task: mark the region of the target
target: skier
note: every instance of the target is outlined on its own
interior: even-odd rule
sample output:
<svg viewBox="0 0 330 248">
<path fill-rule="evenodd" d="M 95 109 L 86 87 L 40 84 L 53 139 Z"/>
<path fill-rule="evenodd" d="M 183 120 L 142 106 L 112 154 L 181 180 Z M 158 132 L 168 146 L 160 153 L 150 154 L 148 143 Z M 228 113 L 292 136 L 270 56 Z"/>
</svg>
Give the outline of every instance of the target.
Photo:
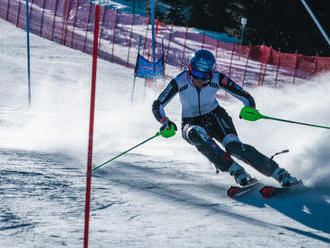
<svg viewBox="0 0 330 248">
<path fill-rule="evenodd" d="M 288 187 L 298 183 L 298 180 L 290 175 L 288 171 L 280 167 L 276 162 L 262 154 L 254 147 L 250 145 L 242 143 L 239 138 L 231 118 L 227 113 L 225 109 L 221 107 L 216 99 L 216 93 L 220 88 L 242 101 L 244 105 L 252 108 L 256 107 L 253 97 L 224 74 L 215 70 L 215 57 L 209 50 L 202 49 L 196 51 L 191 57 L 188 69 L 183 71 L 172 80 L 153 103 L 152 109 L 155 117 L 162 125 L 160 129 L 162 131 L 167 130 L 165 136 L 169 137 L 175 134 L 177 127 L 165 114 L 164 108 L 173 98 L 178 92 L 182 106 L 182 135 L 185 140 L 196 147 L 198 151 L 214 164 L 215 168 L 223 172 L 227 172 L 234 177 L 236 182 L 242 186 L 246 186 L 256 181 L 250 176 L 240 164 L 233 160 L 231 155 L 245 162 L 264 175 L 272 177 L 279 182 L 282 187 Z M 221 143 L 226 151 L 220 148 L 215 140 Z"/>
</svg>

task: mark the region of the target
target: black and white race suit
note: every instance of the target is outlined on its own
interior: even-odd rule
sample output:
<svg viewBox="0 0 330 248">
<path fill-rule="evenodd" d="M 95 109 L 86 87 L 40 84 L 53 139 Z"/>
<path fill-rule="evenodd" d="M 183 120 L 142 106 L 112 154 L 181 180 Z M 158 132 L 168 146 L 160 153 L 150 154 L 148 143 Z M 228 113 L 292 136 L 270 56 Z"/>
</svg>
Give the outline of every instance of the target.
<svg viewBox="0 0 330 248">
<path fill-rule="evenodd" d="M 215 71 L 212 78 L 205 87 L 198 87 L 194 85 L 188 71 L 183 71 L 170 82 L 153 104 L 153 113 L 156 119 L 160 121 L 166 117 L 164 108 L 174 97 L 178 92 L 182 108 L 182 135 L 185 140 L 193 145 L 213 163 L 218 170 L 227 171 L 233 161 L 230 154 L 244 161 L 266 176 L 270 176 L 278 166 L 278 164 L 261 153 L 251 146 L 243 143 L 239 140 L 236 130 L 231 118 L 223 108 L 219 106 L 216 96 L 219 90 L 224 90 L 236 98 L 242 101 L 245 106 L 255 108 L 255 102 L 252 96 L 223 73 Z M 221 149 L 216 143 L 214 139 L 221 143 L 225 147 L 226 152 Z"/>
</svg>

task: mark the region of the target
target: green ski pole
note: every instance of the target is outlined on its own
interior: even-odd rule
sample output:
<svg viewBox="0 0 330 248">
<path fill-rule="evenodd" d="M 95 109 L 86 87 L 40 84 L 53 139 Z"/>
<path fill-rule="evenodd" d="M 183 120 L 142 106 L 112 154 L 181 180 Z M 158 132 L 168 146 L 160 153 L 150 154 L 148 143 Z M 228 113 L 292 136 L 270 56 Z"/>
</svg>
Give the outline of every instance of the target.
<svg viewBox="0 0 330 248">
<path fill-rule="evenodd" d="M 92 169 L 92 172 L 98 169 L 114 160 L 122 156 L 132 150 L 143 144 L 144 144 L 158 136 L 161 135 L 161 132 L 157 132 L 155 135 L 147 139 L 140 143 L 125 151 L 114 157 L 107 161 Z"/>
<path fill-rule="evenodd" d="M 148 142 L 156 137 L 160 136 L 160 135 L 166 138 L 173 137 L 171 136 L 175 135 L 175 129 L 172 125 L 170 129 L 166 129 L 162 131 L 157 132 L 155 135 L 147 139 L 140 143 L 125 151 L 107 161 L 92 169 L 92 172 L 109 163 L 125 154 L 143 144 Z"/>
<path fill-rule="evenodd" d="M 245 120 L 252 121 L 256 121 L 260 119 L 267 119 L 279 121 L 296 124 L 304 125 L 314 127 L 322 128 L 326 129 L 330 129 L 330 127 L 317 125 L 304 123 L 288 120 L 281 119 L 263 115 L 259 113 L 259 111 L 253 108 L 247 107 L 243 107 L 240 113 L 240 117 Z"/>
</svg>

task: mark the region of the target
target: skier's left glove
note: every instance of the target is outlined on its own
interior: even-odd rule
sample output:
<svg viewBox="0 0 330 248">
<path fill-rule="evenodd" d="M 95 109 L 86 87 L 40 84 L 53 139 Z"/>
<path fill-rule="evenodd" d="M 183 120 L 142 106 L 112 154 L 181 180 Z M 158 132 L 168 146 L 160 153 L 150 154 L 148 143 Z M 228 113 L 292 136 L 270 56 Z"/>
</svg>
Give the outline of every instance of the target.
<svg viewBox="0 0 330 248">
<path fill-rule="evenodd" d="M 160 121 L 162 124 L 162 126 L 160 128 L 160 133 L 163 137 L 167 138 L 171 137 L 175 135 L 175 131 L 177 131 L 177 127 L 175 123 L 169 120 L 169 118 L 165 117 L 160 120 Z"/>
<path fill-rule="evenodd" d="M 254 106 L 248 106 L 251 108 L 256 109 L 256 107 Z M 243 119 L 240 113 L 239 115 L 239 119 Z"/>
</svg>

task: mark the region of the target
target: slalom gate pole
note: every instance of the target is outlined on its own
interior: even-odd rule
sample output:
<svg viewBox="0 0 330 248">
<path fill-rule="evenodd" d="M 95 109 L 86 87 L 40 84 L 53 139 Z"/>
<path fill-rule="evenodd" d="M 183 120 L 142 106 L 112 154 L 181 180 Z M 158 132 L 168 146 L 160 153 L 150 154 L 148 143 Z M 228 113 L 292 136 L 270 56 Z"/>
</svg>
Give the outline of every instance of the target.
<svg viewBox="0 0 330 248">
<path fill-rule="evenodd" d="M 307 4 L 305 0 L 301 0 L 302 4 L 303 4 L 307 11 L 310 15 L 313 20 L 317 26 L 319 30 L 323 36 L 326 41 L 329 47 L 330 45 L 330 40 L 327 34 L 315 16 L 312 11 L 308 4 Z"/>
<path fill-rule="evenodd" d="M 114 157 L 98 166 L 93 169 L 92 172 L 93 172 L 98 169 L 114 160 L 118 158 L 132 150 L 140 146 L 153 139 L 161 134 L 161 132 L 157 132 L 155 135 L 147 139 L 140 143 L 125 151 Z"/>
<path fill-rule="evenodd" d="M 95 102 L 96 80 L 98 49 L 99 22 L 100 16 L 100 6 L 96 4 L 95 9 L 95 15 L 94 32 L 93 55 L 92 78 L 91 92 L 90 115 L 90 121 L 88 141 L 88 154 L 86 187 L 85 215 L 84 238 L 84 248 L 88 248 L 89 225 L 90 207 L 91 182 L 92 172 L 92 166 L 93 144 L 93 138 L 94 122 Z"/>
<path fill-rule="evenodd" d="M 31 106 L 31 82 L 30 57 L 30 27 L 29 10 L 29 2 L 30 1 L 26 0 L 26 23 L 27 41 L 27 64 L 28 82 L 28 98 L 29 106 Z"/>
<path fill-rule="evenodd" d="M 326 126 L 317 125 L 300 122 L 293 121 L 289 120 L 281 119 L 263 115 L 258 112 L 258 110 L 251 108 L 247 107 L 243 107 L 240 113 L 240 117 L 243 119 L 250 121 L 255 121 L 261 119 L 268 119 L 273 120 L 290 123 L 294 124 L 307 125 L 305 126 L 315 127 L 319 128 L 330 129 L 330 127 Z"/>
</svg>

